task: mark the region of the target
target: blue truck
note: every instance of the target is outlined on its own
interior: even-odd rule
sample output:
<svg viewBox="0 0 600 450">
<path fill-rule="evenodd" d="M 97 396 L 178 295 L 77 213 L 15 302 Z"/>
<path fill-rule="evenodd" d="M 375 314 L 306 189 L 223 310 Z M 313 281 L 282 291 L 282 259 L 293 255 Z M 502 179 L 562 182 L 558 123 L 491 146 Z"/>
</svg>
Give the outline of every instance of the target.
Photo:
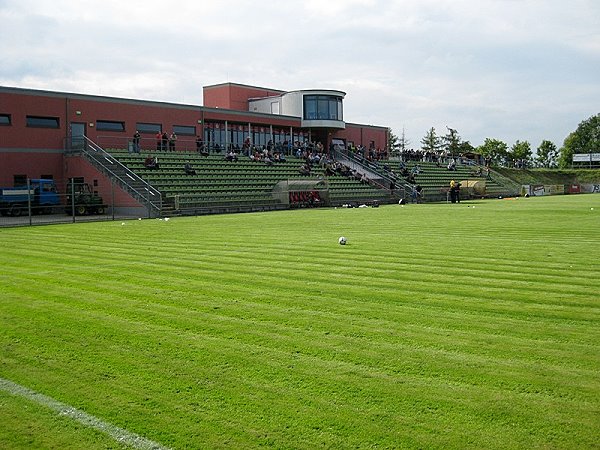
<svg viewBox="0 0 600 450">
<path fill-rule="evenodd" d="M 18 216 L 28 213 L 30 206 L 32 212 L 36 213 L 49 214 L 53 212 L 54 207 L 60 205 L 60 200 L 55 183 L 50 179 L 31 179 L 29 183 L 29 187 L 25 186 L 21 187 L 0 188 L 0 214 L 4 216 Z"/>
</svg>

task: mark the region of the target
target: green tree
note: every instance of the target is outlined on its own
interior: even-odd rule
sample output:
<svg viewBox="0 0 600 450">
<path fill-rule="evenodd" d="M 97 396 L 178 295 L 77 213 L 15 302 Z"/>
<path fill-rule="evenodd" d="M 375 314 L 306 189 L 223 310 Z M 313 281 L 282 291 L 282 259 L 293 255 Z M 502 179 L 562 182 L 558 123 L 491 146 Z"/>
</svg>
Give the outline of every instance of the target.
<svg viewBox="0 0 600 450">
<path fill-rule="evenodd" d="M 421 140 L 421 146 L 422 150 L 434 152 L 441 148 L 441 140 L 439 136 L 437 136 L 436 132 L 434 127 L 432 127 Z"/>
<path fill-rule="evenodd" d="M 530 161 L 532 155 L 531 144 L 527 141 L 520 142 L 522 141 L 517 140 L 513 145 L 507 155 L 506 162 L 510 165 L 517 167 L 526 167 Z"/>
<path fill-rule="evenodd" d="M 508 147 L 506 143 L 500 140 L 496 139 L 486 138 L 483 144 L 476 149 L 477 153 L 481 154 L 491 165 L 497 165 L 504 161 L 508 153 Z"/>
<path fill-rule="evenodd" d="M 388 148 L 390 152 L 391 155 L 395 155 L 398 153 L 399 147 L 399 142 L 398 144 L 399 138 L 393 132 L 391 128 L 388 128 Z"/>
<path fill-rule="evenodd" d="M 399 153 L 403 153 L 406 149 L 409 144 L 410 146 L 410 141 L 406 137 L 404 127 L 402 130 L 402 135 L 398 136 L 394 134 L 391 128 L 388 128 L 388 147 L 392 155 L 396 155 Z"/>
<path fill-rule="evenodd" d="M 565 139 L 563 145 L 560 150 L 559 163 L 559 167 L 564 168 L 570 167 L 573 159 L 573 154 L 580 153 L 593 153 L 600 152 L 600 113 L 581 122 L 575 131 L 569 134 Z"/>
<path fill-rule="evenodd" d="M 454 156 L 458 155 L 461 151 L 460 149 L 461 139 L 456 129 L 453 129 L 447 126 L 448 133 L 442 138 L 443 142 L 443 145 L 445 149 L 450 155 Z"/>
<path fill-rule="evenodd" d="M 535 160 L 537 165 L 540 167 L 552 168 L 557 166 L 557 162 L 558 150 L 556 145 L 552 142 L 548 140 L 543 140 L 540 144 L 537 149 L 537 156 Z"/>
</svg>

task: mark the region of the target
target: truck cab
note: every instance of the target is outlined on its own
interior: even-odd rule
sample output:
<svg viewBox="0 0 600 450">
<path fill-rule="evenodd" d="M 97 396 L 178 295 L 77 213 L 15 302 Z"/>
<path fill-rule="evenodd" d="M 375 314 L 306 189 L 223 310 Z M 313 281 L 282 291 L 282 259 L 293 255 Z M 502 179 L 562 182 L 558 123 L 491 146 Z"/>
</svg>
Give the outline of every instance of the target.
<svg viewBox="0 0 600 450">
<path fill-rule="evenodd" d="M 28 212 L 29 206 L 33 212 L 50 214 L 55 206 L 60 205 L 60 200 L 56 186 L 52 179 L 31 179 L 28 186 L 0 188 L 0 212 L 2 215 L 19 216 Z"/>
</svg>

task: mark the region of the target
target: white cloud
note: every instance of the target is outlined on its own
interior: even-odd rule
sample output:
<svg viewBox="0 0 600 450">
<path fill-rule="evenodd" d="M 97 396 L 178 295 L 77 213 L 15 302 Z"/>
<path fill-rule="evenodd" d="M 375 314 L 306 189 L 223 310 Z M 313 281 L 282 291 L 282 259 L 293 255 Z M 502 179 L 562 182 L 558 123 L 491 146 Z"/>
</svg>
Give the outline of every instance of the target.
<svg viewBox="0 0 600 450">
<path fill-rule="evenodd" d="M 535 145 L 544 138 L 559 143 L 582 120 L 598 112 L 600 89 L 596 76 L 600 71 L 600 3 L 594 0 L 575 0 L 568 2 L 553 0 L 320 0 L 258 1 L 250 4 L 240 0 L 207 1 L 177 0 L 167 4 L 157 1 L 82 0 L 78 1 L 2 0 L 0 4 L 0 59 L 0 84 L 7 85 L 200 104 L 202 85 L 229 81 L 293 90 L 318 87 L 346 90 L 345 111 L 346 120 L 390 126 L 399 134 L 403 125 L 414 146 L 432 125 L 443 135 L 446 124 L 458 129 L 463 138 L 479 145 L 486 137 L 497 137 L 511 143 L 518 139 L 529 140 Z"/>
</svg>

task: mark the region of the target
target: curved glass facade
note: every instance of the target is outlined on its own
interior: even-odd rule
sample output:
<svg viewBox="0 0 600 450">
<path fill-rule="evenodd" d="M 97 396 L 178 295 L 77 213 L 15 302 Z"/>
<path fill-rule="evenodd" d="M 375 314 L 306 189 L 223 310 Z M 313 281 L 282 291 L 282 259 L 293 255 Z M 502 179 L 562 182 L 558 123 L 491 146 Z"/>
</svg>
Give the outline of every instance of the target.
<svg viewBox="0 0 600 450">
<path fill-rule="evenodd" d="M 342 98 L 343 97 L 326 95 L 304 95 L 303 100 L 303 116 L 304 120 L 332 120 L 343 121 Z"/>
</svg>

